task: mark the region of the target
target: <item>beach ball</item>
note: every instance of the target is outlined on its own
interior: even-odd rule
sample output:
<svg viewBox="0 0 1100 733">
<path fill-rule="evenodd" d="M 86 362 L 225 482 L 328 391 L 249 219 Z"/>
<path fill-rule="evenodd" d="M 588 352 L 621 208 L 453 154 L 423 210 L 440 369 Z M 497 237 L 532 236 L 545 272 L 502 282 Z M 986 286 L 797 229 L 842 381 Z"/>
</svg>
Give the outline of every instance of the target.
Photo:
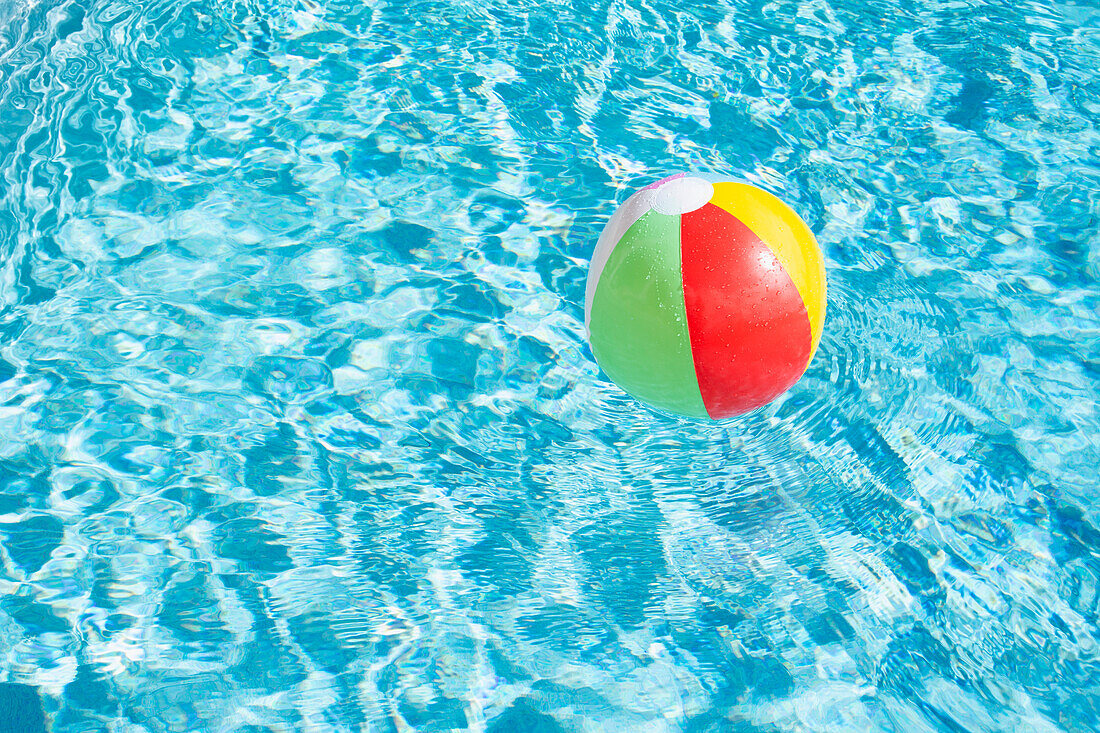
<svg viewBox="0 0 1100 733">
<path fill-rule="evenodd" d="M 636 192 L 614 213 L 600 236 L 590 264 L 585 301 L 585 325 L 595 360 L 612 381 L 637 399 L 668 412 L 699 418 L 723 419 L 761 407 L 791 387 L 805 373 L 821 337 L 826 303 L 826 280 L 822 254 L 807 224 L 776 196 L 750 184 L 689 174 L 668 177 Z"/>
</svg>

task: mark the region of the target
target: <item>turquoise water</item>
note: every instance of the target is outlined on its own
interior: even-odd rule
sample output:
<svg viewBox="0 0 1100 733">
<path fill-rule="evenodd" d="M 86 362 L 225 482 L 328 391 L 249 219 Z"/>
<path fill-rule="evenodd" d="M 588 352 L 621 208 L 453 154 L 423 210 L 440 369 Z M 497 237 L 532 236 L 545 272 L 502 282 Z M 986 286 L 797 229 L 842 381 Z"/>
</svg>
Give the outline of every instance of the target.
<svg viewBox="0 0 1100 733">
<path fill-rule="evenodd" d="M 732 1 L 686 8 L 670 0 L 323 2 L 8 0 L 0 8 L 0 732 L 257 733 L 356 731 L 759 731 L 1090 731 L 1100 714 L 1100 218 L 1100 11 L 1093 4 L 858 0 Z M 641 408 L 599 374 L 582 336 L 586 262 L 605 219 L 633 189 L 679 169 L 730 174 L 774 191 L 807 219 L 824 249 L 831 288 L 824 339 L 810 370 L 790 393 L 763 410 L 719 426 L 677 420 Z"/>
</svg>

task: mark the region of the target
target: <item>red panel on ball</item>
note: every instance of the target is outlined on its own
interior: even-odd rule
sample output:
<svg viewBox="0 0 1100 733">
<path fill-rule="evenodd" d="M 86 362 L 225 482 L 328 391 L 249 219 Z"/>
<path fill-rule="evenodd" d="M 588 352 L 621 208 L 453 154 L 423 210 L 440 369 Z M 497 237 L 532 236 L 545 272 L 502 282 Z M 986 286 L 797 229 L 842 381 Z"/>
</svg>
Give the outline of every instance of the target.
<svg viewBox="0 0 1100 733">
<path fill-rule="evenodd" d="M 810 356 L 811 336 L 808 316 L 800 293 L 770 248 L 737 218 L 711 203 L 681 216 L 682 276 L 692 356 L 704 404 L 711 418 L 720 419 L 746 412 L 769 402 L 800 379 Z"/>
</svg>

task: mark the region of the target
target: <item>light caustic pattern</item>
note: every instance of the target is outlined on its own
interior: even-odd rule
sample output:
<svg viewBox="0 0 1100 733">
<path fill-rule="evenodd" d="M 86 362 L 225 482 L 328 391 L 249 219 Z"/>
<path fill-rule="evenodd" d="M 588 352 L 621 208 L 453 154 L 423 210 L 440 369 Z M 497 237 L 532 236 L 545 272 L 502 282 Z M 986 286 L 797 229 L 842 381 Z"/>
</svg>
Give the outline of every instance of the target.
<svg viewBox="0 0 1100 733">
<path fill-rule="evenodd" d="M 504 2 L 18 0 L 0 6 L 0 708 L 56 733 L 424 731 L 1088 731 L 1098 718 L 1100 300 L 1098 15 L 1088 4 L 865 0 Z M 772 192 L 805 219 L 824 251 L 830 298 L 821 343 L 805 377 L 774 403 L 725 425 L 675 419 L 641 407 L 598 372 L 584 341 L 586 265 L 604 222 L 631 192 L 677 170 L 728 175 Z"/>
</svg>

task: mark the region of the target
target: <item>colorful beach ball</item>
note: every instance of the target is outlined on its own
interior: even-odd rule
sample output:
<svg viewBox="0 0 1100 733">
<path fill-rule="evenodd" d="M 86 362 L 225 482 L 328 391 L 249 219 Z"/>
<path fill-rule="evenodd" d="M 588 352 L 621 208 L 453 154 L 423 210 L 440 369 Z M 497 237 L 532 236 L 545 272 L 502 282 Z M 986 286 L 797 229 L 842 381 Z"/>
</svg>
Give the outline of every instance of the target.
<svg viewBox="0 0 1100 733">
<path fill-rule="evenodd" d="M 763 406 L 791 387 L 805 372 L 820 340 L 826 304 L 826 281 L 822 255 L 809 228 L 794 211 L 769 192 L 744 183 L 683 174 L 659 181 L 633 194 L 613 215 L 601 235 L 591 261 L 586 291 L 585 322 L 591 348 L 600 367 L 616 384 L 641 401 L 670 412 L 692 417 L 726 418 Z"/>
</svg>

